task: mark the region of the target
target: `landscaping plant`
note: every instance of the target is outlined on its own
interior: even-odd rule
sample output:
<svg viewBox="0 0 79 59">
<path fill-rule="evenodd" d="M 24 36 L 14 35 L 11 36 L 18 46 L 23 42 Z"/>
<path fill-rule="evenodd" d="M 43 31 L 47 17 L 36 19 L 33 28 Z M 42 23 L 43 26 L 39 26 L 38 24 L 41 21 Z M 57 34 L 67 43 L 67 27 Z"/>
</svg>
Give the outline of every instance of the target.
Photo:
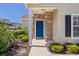
<svg viewBox="0 0 79 59">
<path fill-rule="evenodd" d="M 76 43 L 72 43 L 68 42 L 64 44 L 63 43 L 65 50 L 66 52 L 67 50 L 67 46 L 70 45 L 74 45 Z"/>
<path fill-rule="evenodd" d="M 52 52 L 59 53 L 63 52 L 64 48 L 63 45 L 62 45 L 58 43 L 51 43 L 50 45 L 50 49 Z"/>
<path fill-rule="evenodd" d="M 57 53 L 65 52 L 68 51 L 70 53 L 78 53 L 79 51 L 79 43 L 74 44 L 76 43 L 66 43 L 62 45 L 62 44 L 57 43 L 53 42 L 52 44 L 51 42 L 49 46 L 50 50 L 51 51 Z"/>
<path fill-rule="evenodd" d="M 28 35 L 23 34 L 25 35 L 20 35 L 19 38 L 20 38 L 22 42 L 28 42 L 28 38 L 29 40 Z"/>
<path fill-rule="evenodd" d="M 15 43 L 15 37 L 13 35 L 11 31 L 7 26 L 3 25 L 4 26 L 0 26 L 0 53 L 3 52 L 4 52 L 8 49 L 10 45 Z"/>
<path fill-rule="evenodd" d="M 61 45 L 59 43 L 53 42 L 54 43 L 50 43 L 49 47 L 53 46 L 54 45 Z"/>
<path fill-rule="evenodd" d="M 12 32 L 17 39 L 20 35 L 25 34 L 25 31 L 21 29 L 16 29 L 18 30 L 13 30 Z"/>
<path fill-rule="evenodd" d="M 20 39 L 23 37 L 28 35 L 25 34 L 23 34 L 19 36 L 19 40 Z"/>
<path fill-rule="evenodd" d="M 67 51 L 71 53 L 78 53 L 79 49 L 79 47 L 75 44 L 70 44 L 72 45 L 67 45 Z"/>
</svg>

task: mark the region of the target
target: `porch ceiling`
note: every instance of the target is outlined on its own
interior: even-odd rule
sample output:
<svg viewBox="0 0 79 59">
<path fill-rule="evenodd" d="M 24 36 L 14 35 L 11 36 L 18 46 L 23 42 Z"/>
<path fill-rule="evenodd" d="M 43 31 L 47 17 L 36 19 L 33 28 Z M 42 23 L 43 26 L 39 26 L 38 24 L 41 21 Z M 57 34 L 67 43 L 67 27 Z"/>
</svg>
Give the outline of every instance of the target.
<svg viewBox="0 0 79 59">
<path fill-rule="evenodd" d="M 53 12 L 54 9 L 57 9 L 55 8 L 46 8 L 42 7 L 44 8 L 31 8 L 34 15 L 35 14 L 44 14 L 46 12 Z"/>
<path fill-rule="evenodd" d="M 51 7 L 53 6 L 51 4 L 50 6 L 47 4 L 45 5 L 45 4 L 43 5 L 44 4 L 40 4 L 36 3 L 38 4 L 25 4 L 25 6 L 32 10 L 32 13 L 35 14 L 44 14 L 46 12 L 53 12 L 54 10 L 55 9 L 59 9 L 55 6 Z M 47 7 L 46 5 L 47 5 L 48 5 Z"/>
</svg>

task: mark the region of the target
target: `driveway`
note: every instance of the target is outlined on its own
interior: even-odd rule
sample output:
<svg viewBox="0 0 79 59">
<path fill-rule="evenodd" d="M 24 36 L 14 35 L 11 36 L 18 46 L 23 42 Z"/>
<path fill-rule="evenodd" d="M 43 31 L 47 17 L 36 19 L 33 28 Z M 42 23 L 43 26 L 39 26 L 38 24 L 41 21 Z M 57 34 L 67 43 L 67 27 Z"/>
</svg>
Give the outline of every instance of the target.
<svg viewBox="0 0 79 59">
<path fill-rule="evenodd" d="M 37 39 L 33 39 L 32 42 L 32 46 L 30 51 L 29 56 L 51 56 L 52 55 L 47 49 L 46 45 L 46 41 L 43 39 L 39 40 L 41 39 L 35 40 Z"/>
</svg>

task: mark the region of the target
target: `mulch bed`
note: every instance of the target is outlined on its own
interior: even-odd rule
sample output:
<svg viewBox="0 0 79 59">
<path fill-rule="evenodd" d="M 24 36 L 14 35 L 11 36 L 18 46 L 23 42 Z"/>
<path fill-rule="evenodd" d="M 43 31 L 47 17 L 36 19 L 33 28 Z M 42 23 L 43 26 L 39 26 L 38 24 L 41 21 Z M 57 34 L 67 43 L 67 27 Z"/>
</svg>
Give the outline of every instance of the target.
<svg viewBox="0 0 79 59">
<path fill-rule="evenodd" d="M 30 49 L 28 46 L 28 42 L 23 42 L 18 39 L 19 40 L 17 40 L 15 45 L 11 45 L 7 50 L 6 52 L 2 53 L 0 53 L 0 56 L 28 56 Z"/>
</svg>

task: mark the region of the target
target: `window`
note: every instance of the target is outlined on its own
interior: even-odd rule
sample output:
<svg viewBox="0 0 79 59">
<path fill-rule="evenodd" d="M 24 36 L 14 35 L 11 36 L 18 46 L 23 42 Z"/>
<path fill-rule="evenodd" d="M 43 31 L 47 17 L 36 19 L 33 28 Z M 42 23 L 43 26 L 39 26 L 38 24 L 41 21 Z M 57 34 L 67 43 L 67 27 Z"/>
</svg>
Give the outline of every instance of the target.
<svg viewBox="0 0 79 59">
<path fill-rule="evenodd" d="M 72 38 L 78 38 L 79 40 L 79 14 L 74 14 L 70 17 L 72 17 L 71 20 L 71 30 Z"/>
</svg>

